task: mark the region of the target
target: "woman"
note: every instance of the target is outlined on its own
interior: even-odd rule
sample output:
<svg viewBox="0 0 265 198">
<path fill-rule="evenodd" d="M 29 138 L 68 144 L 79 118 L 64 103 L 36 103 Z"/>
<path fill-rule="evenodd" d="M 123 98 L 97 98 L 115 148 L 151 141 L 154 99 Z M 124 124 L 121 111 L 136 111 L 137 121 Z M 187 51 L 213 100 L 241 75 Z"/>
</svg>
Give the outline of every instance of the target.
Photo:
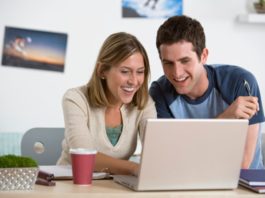
<svg viewBox="0 0 265 198">
<path fill-rule="evenodd" d="M 115 174 L 130 174 L 137 175 L 138 169 L 138 164 L 127 160 L 132 156 L 135 151 L 137 142 L 137 134 L 139 134 L 142 140 L 147 118 L 156 118 L 156 112 L 154 104 L 148 93 L 148 79 L 150 75 L 150 69 L 149 62 L 146 51 L 140 42 L 132 35 L 122 32 L 110 35 L 104 42 L 99 53 L 91 79 L 87 85 L 69 90 L 65 93 L 63 100 L 63 106 L 65 125 L 65 138 L 62 143 L 63 149 L 62 154 L 57 164 L 70 164 L 69 148 L 85 148 L 96 149 L 98 152 L 96 156 L 95 171 L 103 171 Z"/>
</svg>

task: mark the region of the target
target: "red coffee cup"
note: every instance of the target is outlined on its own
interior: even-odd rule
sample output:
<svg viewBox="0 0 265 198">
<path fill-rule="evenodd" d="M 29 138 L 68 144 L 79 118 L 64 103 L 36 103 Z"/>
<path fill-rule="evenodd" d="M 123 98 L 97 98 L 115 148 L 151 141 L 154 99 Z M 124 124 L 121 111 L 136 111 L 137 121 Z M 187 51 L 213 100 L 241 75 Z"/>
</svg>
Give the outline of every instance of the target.
<svg viewBox="0 0 265 198">
<path fill-rule="evenodd" d="M 90 185 L 92 184 L 93 170 L 94 170 L 95 158 L 97 151 L 95 150 L 80 148 L 76 148 L 78 149 L 70 149 L 70 151 L 72 163 L 73 182 L 74 184 L 83 185 Z"/>
</svg>

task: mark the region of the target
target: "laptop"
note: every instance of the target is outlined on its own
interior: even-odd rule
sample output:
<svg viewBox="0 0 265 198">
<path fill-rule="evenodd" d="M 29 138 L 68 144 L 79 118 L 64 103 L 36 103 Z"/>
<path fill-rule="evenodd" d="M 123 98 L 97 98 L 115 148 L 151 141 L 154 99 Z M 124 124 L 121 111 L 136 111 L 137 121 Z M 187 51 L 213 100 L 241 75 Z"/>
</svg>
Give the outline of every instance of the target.
<svg viewBox="0 0 265 198">
<path fill-rule="evenodd" d="M 233 189 L 237 188 L 243 156 L 248 126 L 248 120 L 238 119 L 148 119 L 146 128 L 140 161 L 140 168 L 138 177 L 127 175 L 114 175 L 114 181 L 132 189 L 136 191 L 150 191 L 173 190 L 193 190 L 226 189 Z"/>
</svg>

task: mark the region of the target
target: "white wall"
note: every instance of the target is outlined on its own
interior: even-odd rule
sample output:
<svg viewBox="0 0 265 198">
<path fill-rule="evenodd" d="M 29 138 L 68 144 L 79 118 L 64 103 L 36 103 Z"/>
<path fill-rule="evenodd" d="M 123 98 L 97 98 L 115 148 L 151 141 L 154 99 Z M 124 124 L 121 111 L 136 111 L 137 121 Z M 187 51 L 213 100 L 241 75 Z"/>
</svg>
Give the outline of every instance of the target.
<svg viewBox="0 0 265 198">
<path fill-rule="evenodd" d="M 105 38 L 110 34 L 117 31 L 126 31 L 136 35 L 146 48 L 148 52 L 152 68 L 152 81 L 163 74 L 155 46 L 155 38 L 157 29 L 164 19 L 121 19 L 121 0 L 34 0 L 0 0 L 0 56 L 2 53 L 4 26 L 11 26 L 39 30 L 68 33 L 68 39 L 66 64 L 64 73 L 30 69 L 0 66 L 0 131 L 11 132 L 23 132 L 30 128 L 44 126 L 51 127 L 64 126 L 61 105 L 61 98 L 66 89 L 84 84 L 88 81 L 100 46 Z M 235 21 L 238 14 L 247 12 L 247 0 L 224 0 L 220 1 L 204 0 L 184 0 L 184 13 L 200 20 L 205 29 L 207 40 L 207 45 L 210 51 L 208 63 L 227 63 L 240 65 L 252 71 L 258 80 L 263 97 L 263 102 L 265 105 L 265 81 L 262 77 L 265 72 L 263 59 L 265 48 L 265 24 L 243 24 Z"/>
</svg>

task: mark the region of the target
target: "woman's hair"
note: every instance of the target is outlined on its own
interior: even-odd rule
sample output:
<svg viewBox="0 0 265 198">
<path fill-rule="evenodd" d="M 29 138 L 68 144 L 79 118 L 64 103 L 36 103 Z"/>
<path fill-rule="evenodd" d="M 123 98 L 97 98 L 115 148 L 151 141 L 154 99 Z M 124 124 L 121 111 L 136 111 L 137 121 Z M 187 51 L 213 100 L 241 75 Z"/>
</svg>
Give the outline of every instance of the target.
<svg viewBox="0 0 265 198">
<path fill-rule="evenodd" d="M 159 28 L 157 32 L 156 45 L 160 56 L 160 46 L 163 44 L 172 44 L 177 42 L 186 41 L 191 42 L 193 46 L 193 49 L 196 53 L 200 61 L 200 59 L 201 55 L 206 45 L 206 42 L 204 30 L 201 24 L 196 20 L 184 15 L 180 15 L 182 16 L 174 16 L 166 20 Z"/>
<path fill-rule="evenodd" d="M 91 106 L 96 107 L 102 107 L 111 105 L 106 95 L 106 91 L 107 87 L 106 80 L 101 78 L 101 74 L 109 70 L 125 60 L 130 56 L 137 52 L 139 52 L 143 57 L 145 69 L 144 72 L 144 81 L 142 85 L 139 89 L 135 94 L 132 101 L 133 105 L 138 107 L 138 109 L 143 109 L 146 104 L 148 100 L 148 82 L 150 75 L 150 67 L 148 57 L 146 51 L 143 46 L 136 37 L 130 34 L 123 32 L 119 32 L 110 35 L 104 42 L 99 52 L 93 72 L 90 80 L 88 83 L 88 100 Z"/>
</svg>

